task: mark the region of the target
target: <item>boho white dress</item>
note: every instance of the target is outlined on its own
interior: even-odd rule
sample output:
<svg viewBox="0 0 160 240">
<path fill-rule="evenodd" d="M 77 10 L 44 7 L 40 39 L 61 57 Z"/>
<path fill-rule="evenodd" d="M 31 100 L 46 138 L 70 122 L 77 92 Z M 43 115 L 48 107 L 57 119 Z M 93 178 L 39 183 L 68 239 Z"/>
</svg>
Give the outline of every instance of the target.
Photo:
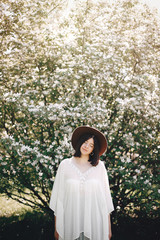
<svg viewBox="0 0 160 240">
<path fill-rule="evenodd" d="M 79 237 L 83 235 L 83 239 L 96 240 L 108 240 L 109 230 L 108 214 L 112 212 L 114 208 L 111 196 L 107 172 L 103 162 L 100 160 L 97 166 L 92 166 L 87 170 L 85 172 L 81 172 L 79 168 L 74 164 L 73 158 L 69 158 L 62 161 L 58 168 L 53 187 L 49 206 L 53 210 L 56 217 L 56 225 L 57 231 L 59 235 L 59 240 L 73 240 L 80 239 Z"/>
</svg>

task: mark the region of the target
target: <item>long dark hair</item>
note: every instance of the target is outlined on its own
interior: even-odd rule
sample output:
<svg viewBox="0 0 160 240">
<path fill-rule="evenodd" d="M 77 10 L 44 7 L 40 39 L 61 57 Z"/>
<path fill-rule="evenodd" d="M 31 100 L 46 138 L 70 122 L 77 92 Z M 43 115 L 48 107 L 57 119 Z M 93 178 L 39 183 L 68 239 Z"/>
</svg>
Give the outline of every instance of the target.
<svg viewBox="0 0 160 240">
<path fill-rule="evenodd" d="M 92 152 L 89 156 L 89 160 L 88 161 L 92 164 L 90 165 L 96 166 L 99 162 L 99 143 L 96 137 L 97 136 L 95 136 L 91 134 L 85 134 L 81 136 L 79 140 L 75 149 L 75 152 L 73 156 L 76 157 L 81 157 L 81 153 L 80 149 L 83 143 L 88 140 L 88 139 L 93 138 L 94 144 L 94 148 Z"/>
</svg>

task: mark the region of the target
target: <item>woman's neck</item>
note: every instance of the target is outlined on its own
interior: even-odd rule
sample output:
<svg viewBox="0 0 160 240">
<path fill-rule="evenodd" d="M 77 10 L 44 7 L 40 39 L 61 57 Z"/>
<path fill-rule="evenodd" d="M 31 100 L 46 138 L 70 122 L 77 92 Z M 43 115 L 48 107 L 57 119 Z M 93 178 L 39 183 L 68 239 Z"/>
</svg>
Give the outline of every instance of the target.
<svg viewBox="0 0 160 240">
<path fill-rule="evenodd" d="M 78 163 L 83 165 L 84 164 L 89 163 L 88 159 L 89 161 L 89 156 L 87 155 L 81 155 L 81 157 L 74 157 L 75 159 Z"/>
</svg>

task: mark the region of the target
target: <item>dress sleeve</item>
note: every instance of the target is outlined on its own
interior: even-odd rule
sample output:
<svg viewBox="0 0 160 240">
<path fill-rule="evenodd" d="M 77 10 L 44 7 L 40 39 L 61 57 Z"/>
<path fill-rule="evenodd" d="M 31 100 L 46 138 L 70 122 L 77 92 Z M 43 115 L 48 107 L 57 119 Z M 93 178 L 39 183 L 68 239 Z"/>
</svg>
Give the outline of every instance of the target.
<svg viewBox="0 0 160 240">
<path fill-rule="evenodd" d="M 114 207 L 112 199 L 109 185 L 109 181 L 107 171 L 103 162 L 103 175 L 104 187 L 106 199 L 108 211 L 108 213 L 112 213 L 110 212 L 114 211 Z"/>
<path fill-rule="evenodd" d="M 63 228 L 64 230 L 64 212 L 63 205 L 64 187 L 64 171 L 62 161 L 59 166 L 57 172 L 54 182 L 52 190 L 51 195 L 49 206 L 54 212 L 54 214 L 56 217 L 56 229 L 59 235 L 60 235 L 62 239 L 64 235 Z"/>
</svg>

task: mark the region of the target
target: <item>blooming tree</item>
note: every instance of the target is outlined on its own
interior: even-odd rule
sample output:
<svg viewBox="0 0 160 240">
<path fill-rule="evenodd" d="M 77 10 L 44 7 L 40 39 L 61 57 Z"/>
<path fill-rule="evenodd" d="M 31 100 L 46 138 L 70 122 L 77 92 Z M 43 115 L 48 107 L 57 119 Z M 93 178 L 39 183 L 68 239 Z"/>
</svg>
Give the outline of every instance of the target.
<svg viewBox="0 0 160 240">
<path fill-rule="evenodd" d="M 59 1 L 43 2 L 35 0 L 20 1 L 6 0 L 1 3 L 2 14 L 1 26 L 1 47 L 2 51 L 0 77 L 1 75 L 0 98 L 1 118 L 0 122 L 1 130 L 0 148 L 1 152 L 0 163 L 1 183 L 1 192 L 18 201 L 35 208 L 47 209 L 54 177 L 58 166 L 62 159 L 71 156 L 72 152 L 70 140 L 73 129 L 81 125 L 88 125 L 100 129 L 106 136 L 108 140 L 108 150 L 101 159 L 106 162 L 109 175 L 114 204 L 118 212 L 137 215 L 143 212 L 156 215 L 158 211 L 159 185 L 159 142 L 160 138 L 159 131 L 159 75 L 160 55 L 159 46 L 160 22 L 158 16 L 136 0 L 128 1 L 118 0 L 114 5 L 102 0 Z"/>
</svg>

